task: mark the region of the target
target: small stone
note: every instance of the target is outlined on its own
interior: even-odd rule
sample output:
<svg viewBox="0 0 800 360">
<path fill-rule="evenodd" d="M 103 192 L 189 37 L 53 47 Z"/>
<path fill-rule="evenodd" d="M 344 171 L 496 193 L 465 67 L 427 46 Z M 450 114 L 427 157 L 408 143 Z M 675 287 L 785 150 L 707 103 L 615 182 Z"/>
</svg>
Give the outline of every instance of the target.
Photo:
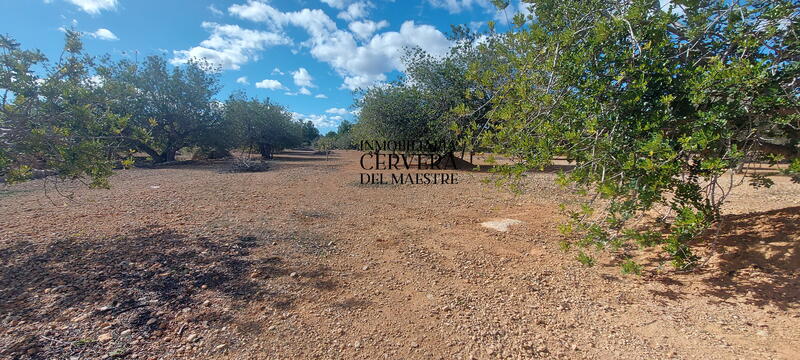
<svg viewBox="0 0 800 360">
<path fill-rule="evenodd" d="M 126 336 L 130 334 L 131 334 L 132 331 L 129 329 L 127 329 L 121 332 L 122 337 L 123 336 Z"/>
<path fill-rule="evenodd" d="M 193 342 L 199 339 L 198 335 L 193 333 L 188 336 L 186 340 L 188 341 L 186 342 Z"/>
<path fill-rule="evenodd" d="M 71 319 L 72 322 L 81 322 L 85 320 L 89 317 L 89 314 L 81 314 L 83 315 L 79 315 Z"/>
<path fill-rule="evenodd" d="M 331 246 L 335 245 L 334 244 L 334 243 L 335 242 L 331 241 L 326 245 Z"/>
<path fill-rule="evenodd" d="M 218 345 L 213 349 L 216 351 L 222 350 L 222 349 L 226 347 L 226 345 L 224 344 L 220 344 Z"/>
<path fill-rule="evenodd" d="M 291 272 L 290 275 L 290 277 L 294 278 L 298 277 L 298 274 L 295 272 Z"/>
<path fill-rule="evenodd" d="M 367 271 L 369 268 L 369 266 L 368 265 L 364 265 L 362 268 L 363 271 Z"/>
<path fill-rule="evenodd" d="M 210 300 L 205 300 L 202 305 L 206 307 L 209 307 L 211 304 Z"/>
<path fill-rule="evenodd" d="M 106 342 L 112 340 L 113 337 L 111 333 L 104 333 L 100 335 L 99 335 L 97 339 L 97 341 L 102 342 Z"/>
<path fill-rule="evenodd" d="M 150 326 L 156 323 L 157 320 L 155 318 L 151 318 L 147 320 L 146 325 L 149 326 Z"/>
</svg>

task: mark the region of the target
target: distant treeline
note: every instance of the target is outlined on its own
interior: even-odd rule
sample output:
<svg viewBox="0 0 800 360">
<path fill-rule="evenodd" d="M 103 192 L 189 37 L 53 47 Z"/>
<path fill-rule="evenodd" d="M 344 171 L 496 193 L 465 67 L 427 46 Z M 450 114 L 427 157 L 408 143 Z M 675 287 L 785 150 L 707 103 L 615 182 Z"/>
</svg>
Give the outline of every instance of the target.
<svg viewBox="0 0 800 360">
<path fill-rule="evenodd" d="M 89 178 L 94 187 L 108 187 L 107 178 L 115 167 L 133 165 L 133 153 L 146 153 L 154 163 L 174 161 L 179 150 L 186 147 L 194 148 L 209 157 L 228 156 L 230 149 L 243 148 L 257 150 L 269 158 L 273 151 L 310 143 L 320 135 L 312 123 L 295 120 L 284 107 L 271 101 L 249 98 L 243 93 L 234 93 L 224 102 L 216 100 L 220 87 L 217 69 L 200 60 L 193 60 L 181 66 L 169 66 L 163 57 L 151 56 L 140 62 L 125 60 L 112 61 L 109 57 L 95 58 L 84 51 L 79 32 L 67 31 L 63 54 L 51 62 L 39 50 L 26 50 L 11 38 L 0 35 L 0 177 L 9 182 L 23 181 L 40 172 L 52 173 L 63 179 Z"/>
</svg>

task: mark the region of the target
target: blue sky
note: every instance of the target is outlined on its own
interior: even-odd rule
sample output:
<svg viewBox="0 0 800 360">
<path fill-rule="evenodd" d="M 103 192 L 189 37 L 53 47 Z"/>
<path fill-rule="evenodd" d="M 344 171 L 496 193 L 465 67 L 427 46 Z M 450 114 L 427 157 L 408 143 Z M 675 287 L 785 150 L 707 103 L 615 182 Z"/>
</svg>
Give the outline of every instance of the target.
<svg viewBox="0 0 800 360">
<path fill-rule="evenodd" d="M 419 46 L 434 54 L 445 53 L 450 45 L 446 37 L 451 24 L 464 24 L 476 29 L 486 29 L 486 21 L 493 20 L 504 23 L 505 15 L 496 12 L 488 0 L 241 0 L 0 0 L 0 33 L 12 36 L 26 48 L 38 48 L 51 58 L 57 57 L 63 44 L 63 28 L 72 28 L 83 32 L 87 50 L 93 55 L 110 54 L 113 58 L 139 57 L 162 54 L 176 65 L 194 57 L 201 57 L 222 67 L 221 80 L 224 87 L 219 96 L 222 100 L 233 91 L 243 89 L 251 96 L 270 99 L 284 105 L 299 118 L 311 120 L 325 133 L 344 119 L 352 120 L 352 89 L 391 80 L 399 75 L 401 70 L 400 58 L 404 47 Z M 525 7 L 515 0 L 508 10 L 508 17 Z"/>
</svg>

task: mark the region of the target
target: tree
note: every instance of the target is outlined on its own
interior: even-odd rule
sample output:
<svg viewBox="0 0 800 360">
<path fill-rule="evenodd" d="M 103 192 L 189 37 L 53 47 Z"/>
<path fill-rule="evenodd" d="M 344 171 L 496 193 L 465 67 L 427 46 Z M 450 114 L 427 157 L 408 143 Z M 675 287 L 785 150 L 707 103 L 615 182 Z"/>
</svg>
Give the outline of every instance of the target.
<svg viewBox="0 0 800 360">
<path fill-rule="evenodd" d="M 485 122 L 484 116 L 490 108 L 491 88 L 466 76 L 471 66 L 478 66 L 485 63 L 493 55 L 488 52 L 478 52 L 476 46 L 480 37 L 463 27 L 453 27 L 452 41 L 456 44 L 446 56 L 434 56 L 418 48 L 407 49 L 404 59 L 406 77 L 388 84 L 375 86 L 359 93 L 355 106 L 360 107 L 359 119 L 353 134 L 356 138 L 368 140 L 389 139 L 420 140 L 436 143 L 461 143 L 466 148 L 473 148 L 474 138 L 468 138 L 467 127 L 481 127 Z"/>
<path fill-rule="evenodd" d="M 125 60 L 109 64 L 98 70 L 102 79 L 104 91 L 115 96 L 113 109 L 116 113 L 131 115 L 128 125 L 121 134 L 131 146 L 150 155 L 156 163 L 174 161 L 178 150 L 187 146 L 211 146 L 224 147 L 226 140 L 214 137 L 222 133 L 216 130 L 221 124 L 221 108 L 214 98 L 220 89 L 218 75 L 204 62 L 192 60 L 182 67 L 168 68 L 166 60 L 158 56 L 150 56 L 140 64 Z"/>
<path fill-rule="evenodd" d="M 427 139 L 433 136 L 429 132 L 428 122 L 436 116 L 422 101 L 423 95 L 419 89 L 399 83 L 387 86 L 376 86 L 362 92 L 357 100 L 356 105 L 361 108 L 358 121 L 358 131 L 359 139 L 371 140 L 392 139 Z"/>
<path fill-rule="evenodd" d="M 243 93 L 233 93 L 225 104 L 224 122 L 226 126 L 237 130 L 232 130 L 239 139 L 235 142 L 240 146 L 259 149 L 260 153 L 266 158 L 272 158 L 272 152 L 285 148 L 301 145 L 306 140 L 305 135 L 312 133 L 308 129 L 309 124 L 313 129 L 313 124 L 294 120 L 291 114 L 279 105 L 271 103 L 268 99 L 261 101 L 254 99 L 250 99 Z"/>
<path fill-rule="evenodd" d="M 576 168 L 561 174 L 558 180 L 593 199 L 570 214 L 572 220 L 563 230 L 584 234 L 574 245 L 618 249 L 628 245 L 649 246 L 660 245 L 677 268 L 688 269 L 699 260 L 688 245 L 721 219 L 720 207 L 738 179 L 732 174 L 754 160 L 776 162 L 783 156 L 795 157 L 788 171 L 800 171 L 797 149 L 800 118 L 798 23 L 798 8 L 795 1 L 676 1 L 663 8 L 653 0 L 612 1 L 542 0 L 533 5 L 534 18 L 514 17 L 515 30 L 498 36 L 491 49 L 480 47 L 497 55 L 492 61 L 471 71 L 470 78 L 495 89 L 488 125 L 480 130 L 484 146 L 517 159 L 517 164 L 497 167 L 505 174 L 513 177 L 550 164 L 555 156 L 565 156 Z M 656 218 L 662 230 L 636 226 L 646 213 L 663 208 L 667 214 Z M 769 179 L 757 174 L 745 173 L 754 186 L 771 185 Z M 580 258 L 592 259 L 581 250 Z M 628 270 L 638 268 L 626 261 Z"/>
<path fill-rule="evenodd" d="M 93 58 L 84 53 L 79 33 L 67 30 L 64 51 L 58 61 L 51 65 L 39 51 L 22 50 L 19 43 L 8 37 L 0 36 L 0 89 L 2 96 L 0 107 L 0 175 L 8 182 L 24 181 L 39 173 L 56 175 L 62 179 L 78 179 L 89 177 L 91 187 L 108 187 L 107 179 L 115 164 L 116 157 L 117 136 L 127 125 L 129 117 L 112 112 L 109 105 L 110 101 L 98 87 L 97 79 L 90 76 L 93 68 Z M 36 72 L 37 67 L 45 69 L 45 75 L 40 77 Z"/>
<path fill-rule="evenodd" d="M 314 140 L 320 136 L 319 130 L 315 126 L 312 121 L 308 121 L 303 124 L 303 139 L 305 143 L 309 144 L 313 143 Z"/>
</svg>

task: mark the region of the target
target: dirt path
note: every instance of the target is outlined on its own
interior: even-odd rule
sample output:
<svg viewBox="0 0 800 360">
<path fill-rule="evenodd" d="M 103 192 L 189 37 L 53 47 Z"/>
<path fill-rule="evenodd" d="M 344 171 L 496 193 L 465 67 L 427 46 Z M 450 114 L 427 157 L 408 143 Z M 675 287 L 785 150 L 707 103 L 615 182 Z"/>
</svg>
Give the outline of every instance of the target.
<svg viewBox="0 0 800 360">
<path fill-rule="evenodd" d="M 76 195 L 73 203 L 44 190 L 38 182 L 11 187 L 0 193 L 0 358 L 211 358 L 234 359 L 339 358 L 566 358 L 628 359 L 655 358 L 796 358 L 800 351 L 800 252 L 800 186 L 777 177 L 778 187 L 757 192 L 745 189 L 733 198 L 726 227 L 721 234 L 722 253 L 714 257 L 702 272 L 690 274 L 650 274 L 644 277 L 622 276 L 611 258 L 603 257 L 594 268 L 585 268 L 559 250 L 558 203 L 571 196 L 552 184 L 553 174 L 531 174 L 528 193 L 517 197 L 479 182 L 488 174 L 460 172 L 458 185 L 359 185 L 358 153 L 338 152 L 328 161 L 307 151 L 278 155 L 270 171 L 261 173 L 228 173 L 226 163 L 124 171 L 112 177 L 113 190 L 59 189 Z M 524 221 L 503 233 L 480 226 L 482 221 L 507 218 Z"/>
</svg>

